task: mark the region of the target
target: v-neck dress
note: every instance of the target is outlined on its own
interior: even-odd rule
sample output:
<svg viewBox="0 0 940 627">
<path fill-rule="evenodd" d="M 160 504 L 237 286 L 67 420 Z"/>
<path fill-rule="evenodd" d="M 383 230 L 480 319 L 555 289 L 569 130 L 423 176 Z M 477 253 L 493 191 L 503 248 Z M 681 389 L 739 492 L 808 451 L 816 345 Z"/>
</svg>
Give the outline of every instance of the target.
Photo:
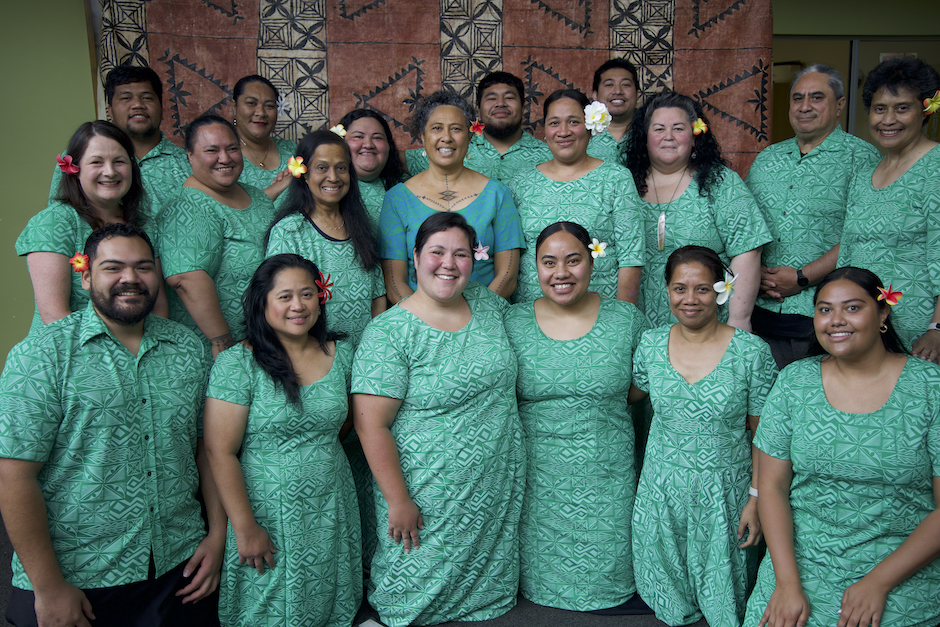
<svg viewBox="0 0 940 627">
<path fill-rule="evenodd" d="M 670 625 L 686 625 L 704 618 L 711 626 L 740 626 L 744 617 L 747 594 L 755 578 L 759 555 L 754 548 L 740 549 L 736 533 L 742 511 L 748 501 L 752 470 L 751 444 L 746 429 L 747 415 L 759 416 L 778 371 L 767 343 L 756 336 L 737 329 L 715 370 L 691 385 L 671 365 L 668 346 L 671 326 L 663 326 L 645 333 L 634 356 L 634 386 L 649 393 L 654 413 L 633 514 L 634 569 L 638 592 L 660 619 Z"/>
<path fill-rule="evenodd" d="M 806 627 L 830 627 L 838 622 L 842 593 L 900 546 L 934 508 L 933 480 L 940 475 L 940 367 L 932 363 L 909 357 L 890 397 L 879 410 L 866 414 L 845 413 L 832 407 L 826 397 L 821 378 L 821 358 L 802 359 L 785 368 L 768 398 L 754 444 L 768 456 L 792 462 L 793 476 L 790 489 L 795 555 L 802 587 L 812 607 Z M 882 627 L 934 627 L 940 623 L 940 559 L 936 559 L 889 592 L 880 623 Z M 774 566 L 768 553 L 761 565 L 755 587 L 748 604 L 746 625 L 757 625 L 775 588 Z"/>
<path fill-rule="evenodd" d="M 527 452 L 526 486 L 520 527 L 521 549 L 520 583 L 523 596 L 537 604 L 579 612 L 613 607 L 628 601 L 635 592 L 631 546 L 631 522 L 636 483 L 633 421 L 626 403 L 632 377 L 632 355 L 646 326 L 644 317 L 633 304 L 602 297 L 595 324 L 587 334 L 572 340 L 555 340 L 542 333 L 535 316 L 534 301 L 513 305 L 504 316 L 509 340 L 519 362 L 516 387 Z"/>
</svg>

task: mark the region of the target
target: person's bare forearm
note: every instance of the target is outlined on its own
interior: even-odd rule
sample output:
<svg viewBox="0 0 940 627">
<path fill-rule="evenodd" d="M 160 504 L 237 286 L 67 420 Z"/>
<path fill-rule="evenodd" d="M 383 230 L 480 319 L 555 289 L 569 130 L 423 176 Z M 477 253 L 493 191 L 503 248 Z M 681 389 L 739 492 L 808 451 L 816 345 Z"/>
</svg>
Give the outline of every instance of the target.
<svg viewBox="0 0 940 627">
<path fill-rule="evenodd" d="M 217 484 L 209 462 L 203 438 L 197 438 L 196 464 L 200 477 L 200 490 L 205 504 L 208 523 L 208 534 L 220 534 L 225 537 L 227 525 L 227 516 L 221 500 Z"/>
<path fill-rule="evenodd" d="M 761 246 L 734 257 L 731 261 L 730 266 L 736 277 L 733 295 L 728 302 L 729 310 L 729 324 L 747 331 L 751 330 L 750 319 L 756 300 L 757 294 L 760 287 L 760 266 Z"/>
<path fill-rule="evenodd" d="M 199 329 L 212 345 L 213 356 L 235 344 L 228 324 L 222 312 L 215 284 L 206 272 L 198 270 L 168 277 L 167 282 L 176 292 L 191 317 Z"/>
<path fill-rule="evenodd" d="M 413 290 L 410 287 L 407 280 L 408 268 L 407 262 L 398 260 L 382 260 L 382 266 L 386 290 L 386 296 L 390 304 L 396 304 L 405 298 L 413 294 Z"/>
<path fill-rule="evenodd" d="M 617 299 L 623 301 L 629 302 L 635 305 L 637 304 L 639 296 L 642 267 L 623 267 L 618 269 L 617 294 Z"/>
</svg>

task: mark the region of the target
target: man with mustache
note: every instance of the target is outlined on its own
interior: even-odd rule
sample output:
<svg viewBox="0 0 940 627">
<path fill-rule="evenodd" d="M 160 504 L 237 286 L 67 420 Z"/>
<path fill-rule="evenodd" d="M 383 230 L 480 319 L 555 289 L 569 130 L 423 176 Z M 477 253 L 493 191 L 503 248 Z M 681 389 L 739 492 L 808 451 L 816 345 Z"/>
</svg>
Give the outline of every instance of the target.
<svg viewBox="0 0 940 627">
<path fill-rule="evenodd" d="M 14 549 L 12 592 L 6 618 L 15 625 L 130 626 L 218 625 L 216 591 L 225 539 L 226 522 L 198 436 L 209 360 L 202 342 L 188 328 L 150 314 L 162 283 L 148 236 L 132 224 L 112 224 L 91 234 L 85 246 L 87 261 L 76 258 L 76 271 L 82 270 L 82 286 L 92 294 L 89 306 L 47 326 L 12 349 L 0 380 L 0 510 Z M 196 494 L 201 484 L 209 521 L 207 535 Z"/>
<path fill-rule="evenodd" d="M 842 75 L 828 65 L 816 64 L 801 71 L 791 86 L 789 120 L 796 136 L 768 147 L 759 154 L 750 169 L 746 181 L 764 215 L 773 237 L 763 248 L 760 294 L 751 318 L 753 331 L 767 341 L 779 368 L 808 355 L 813 343 L 813 290 L 809 289 L 836 267 L 850 180 L 853 174 L 877 162 L 879 155 L 872 145 L 843 131 L 839 125 L 839 117 L 845 105 Z"/>
<path fill-rule="evenodd" d="M 552 154 L 544 143 L 523 130 L 524 100 L 524 85 L 521 79 L 507 72 L 497 71 L 488 74 L 482 78 L 477 87 L 477 104 L 480 120 L 483 124 L 482 135 L 472 134 L 464 165 L 491 178 L 506 182 L 518 172 L 552 159 Z M 421 149 L 406 150 L 406 161 L 409 172 L 413 175 L 428 168 L 428 162 Z"/>
</svg>

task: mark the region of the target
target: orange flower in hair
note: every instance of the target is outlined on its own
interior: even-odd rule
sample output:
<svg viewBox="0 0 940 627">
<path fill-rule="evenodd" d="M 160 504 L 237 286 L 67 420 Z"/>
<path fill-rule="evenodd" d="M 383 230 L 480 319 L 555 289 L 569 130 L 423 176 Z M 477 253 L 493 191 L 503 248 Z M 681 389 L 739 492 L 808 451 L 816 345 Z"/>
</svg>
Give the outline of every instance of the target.
<svg viewBox="0 0 940 627">
<path fill-rule="evenodd" d="M 89 260 L 88 256 L 80 252 L 76 252 L 74 256 L 69 259 L 69 263 L 72 265 L 75 272 L 83 272 L 89 268 Z"/>
<path fill-rule="evenodd" d="M 886 301 L 888 305 L 895 306 L 904 294 L 900 291 L 894 291 L 889 283 L 888 289 L 886 289 L 880 286 L 877 288 L 881 294 L 877 298 L 878 301 Z"/>
</svg>

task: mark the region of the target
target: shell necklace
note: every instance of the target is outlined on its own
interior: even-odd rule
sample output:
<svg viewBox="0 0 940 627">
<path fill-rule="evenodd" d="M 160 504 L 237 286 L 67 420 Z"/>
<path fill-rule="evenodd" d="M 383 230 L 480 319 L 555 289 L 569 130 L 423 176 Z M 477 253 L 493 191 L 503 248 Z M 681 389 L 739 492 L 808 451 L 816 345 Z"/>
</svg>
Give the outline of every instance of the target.
<svg viewBox="0 0 940 627">
<path fill-rule="evenodd" d="M 661 212 L 657 224 L 657 238 L 658 248 L 660 251 L 664 250 L 666 229 L 665 227 L 666 219 L 666 211 L 677 198 L 678 189 L 684 180 L 688 170 L 687 167 L 679 178 L 675 187 L 665 208 Z M 653 184 L 653 189 L 657 205 L 661 204 L 658 192 L 658 188 L 654 179 Z"/>
</svg>

